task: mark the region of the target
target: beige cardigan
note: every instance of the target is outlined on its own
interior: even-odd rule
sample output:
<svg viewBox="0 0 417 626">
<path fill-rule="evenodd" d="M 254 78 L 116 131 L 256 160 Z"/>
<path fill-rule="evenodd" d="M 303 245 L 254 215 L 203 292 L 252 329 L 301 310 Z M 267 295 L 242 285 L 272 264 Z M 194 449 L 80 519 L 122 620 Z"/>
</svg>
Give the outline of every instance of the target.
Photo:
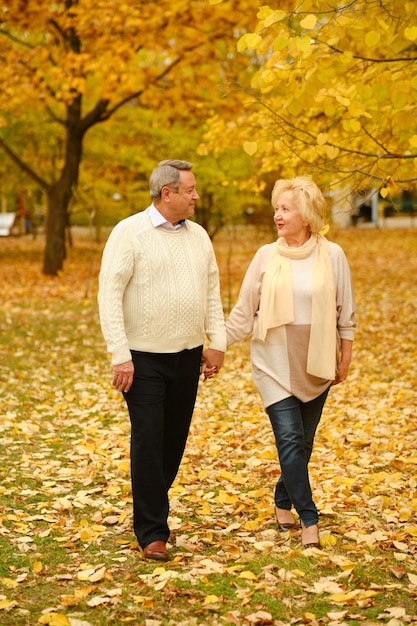
<svg viewBox="0 0 417 626">
<path fill-rule="evenodd" d="M 305 259 L 291 260 L 294 296 L 295 322 L 268 331 L 265 341 L 260 340 L 258 334 L 258 313 L 264 272 L 267 264 L 276 248 L 276 242 L 261 247 L 251 262 L 242 284 L 238 300 L 226 321 L 227 341 L 228 345 L 243 339 L 252 333 L 251 352 L 253 379 L 265 407 L 293 395 L 304 402 L 310 401 L 322 393 L 331 382 L 306 373 L 306 367 L 311 316 L 312 272 L 314 253 Z M 329 252 L 334 275 L 336 291 L 336 314 L 337 326 L 336 331 L 338 349 L 341 339 L 353 340 L 356 327 L 353 296 L 349 266 L 343 250 L 333 242 L 329 242 Z"/>
</svg>

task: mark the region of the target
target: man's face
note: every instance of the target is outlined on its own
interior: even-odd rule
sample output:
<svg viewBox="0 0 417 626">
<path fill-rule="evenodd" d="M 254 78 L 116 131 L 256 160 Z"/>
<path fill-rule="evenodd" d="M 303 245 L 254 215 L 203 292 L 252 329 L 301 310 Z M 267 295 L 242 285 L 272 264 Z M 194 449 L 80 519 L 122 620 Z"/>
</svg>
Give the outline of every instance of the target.
<svg viewBox="0 0 417 626">
<path fill-rule="evenodd" d="M 194 174 L 190 171 L 186 170 L 182 170 L 180 173 L 180 181 L 176 190 L 176 186 L 173 184 L 167 186 L 169 190 L 169 194 L 167 198 L 167 207 L 169 214 L 169 221 L 174 224 L 193 215 L 194 215 L 196 202 L 200 197 L 196 189 L 196 182 Z"/>
</svg>

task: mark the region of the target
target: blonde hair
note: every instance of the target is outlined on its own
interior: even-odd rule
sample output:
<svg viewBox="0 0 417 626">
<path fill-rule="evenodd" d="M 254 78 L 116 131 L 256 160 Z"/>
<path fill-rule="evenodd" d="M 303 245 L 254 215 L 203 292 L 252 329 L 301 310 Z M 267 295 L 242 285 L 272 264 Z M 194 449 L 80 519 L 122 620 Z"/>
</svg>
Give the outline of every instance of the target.
<svg viewBox="0 0 417 626">
<path fill-rule="evenodd" d="M 303 176 L 298 176 L 291 179 L 278 179 L 275 183 L 271 197 L 271 204 L 275 211 L 279 196 L 284 192 L 291 192 L 301 216 L 304 221 L 307 222 L 312 233 L 319 233 L 323 226 L 326 214 L 327 204 L 325 199 L 321 191 L 318 187 L 310 178 Z"/>
</svg>

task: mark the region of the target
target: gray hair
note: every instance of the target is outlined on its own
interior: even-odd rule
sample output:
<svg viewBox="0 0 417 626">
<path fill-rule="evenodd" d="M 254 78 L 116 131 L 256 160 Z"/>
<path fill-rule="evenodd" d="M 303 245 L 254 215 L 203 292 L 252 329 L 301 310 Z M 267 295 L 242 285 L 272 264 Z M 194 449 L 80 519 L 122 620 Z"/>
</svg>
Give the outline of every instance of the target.
<svg viewBox="0 0 417 626">
<path fill-rule="evenodd" d="M 178 184 L 180 180 L 180 171 L 191 170 L 193 166 L 193 164 L 189 162 L 180 160 L 165 160 L 160 162 L 151 174 L 149 184 L 151 200 L 158 200 L 161 196 L 161 191 L 164 186 L 171 184 L 176 185 L 178 191 Z"/>
</svg>

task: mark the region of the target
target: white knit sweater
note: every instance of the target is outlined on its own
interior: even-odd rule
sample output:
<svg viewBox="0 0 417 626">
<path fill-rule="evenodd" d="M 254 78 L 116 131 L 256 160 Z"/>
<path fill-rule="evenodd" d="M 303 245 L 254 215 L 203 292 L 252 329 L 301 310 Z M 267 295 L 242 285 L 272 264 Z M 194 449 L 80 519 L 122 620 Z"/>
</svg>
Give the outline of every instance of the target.
<svg viewBox="0 0 417 626">
<path fill-rule="evenodd" d="M 207 336 L 209 347 L 221 351 L 226 350 L 226 338 L 223 312 L 220 296 L 218 269 L 212 244 L 206 232 L 200 225 L 187 220 L 182 228 L 176 231 L 169 231 L 153 226 L 147 214 L 143 211 L 121 221 L 112 231 L 104 249 L 99 279 L 98 299 L 101 328 L 114 365 L 129 361 L 131 357 L 130 350 L 158 353 L 173 353 L 203 345 Z"/>
</svg>

